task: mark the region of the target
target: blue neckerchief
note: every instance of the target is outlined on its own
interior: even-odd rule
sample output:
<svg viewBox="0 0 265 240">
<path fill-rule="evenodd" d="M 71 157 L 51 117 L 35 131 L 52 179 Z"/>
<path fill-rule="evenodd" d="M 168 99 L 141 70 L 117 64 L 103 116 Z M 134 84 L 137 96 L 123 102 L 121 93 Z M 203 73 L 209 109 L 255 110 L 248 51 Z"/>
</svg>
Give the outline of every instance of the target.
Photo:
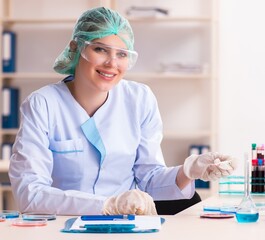
<svg viewBox="0 0 265 240">
<path fill-rule="evenodd" d="M 101 165 L 105 157 L 106 153 L 106 151 L 100 135 L 97 129 L 95 122 L 93 118 L 89 118 L 85 123 L 81 125 L 81 128 L 88 141 L 94 146 L 99 153 L 100 155 L 100 165 Z"/>
</svg>

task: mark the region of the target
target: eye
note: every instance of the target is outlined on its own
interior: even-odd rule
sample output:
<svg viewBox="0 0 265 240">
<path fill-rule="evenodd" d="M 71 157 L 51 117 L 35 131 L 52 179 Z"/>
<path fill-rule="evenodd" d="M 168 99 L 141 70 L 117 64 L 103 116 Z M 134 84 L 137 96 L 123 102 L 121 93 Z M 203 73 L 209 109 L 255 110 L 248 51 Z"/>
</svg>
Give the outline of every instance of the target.
<svg viewBox="0 0 265 240">
<path fill-rule="evenodd" d="M 127 58 L 128 57 L 128 53 L 127 53 L 123 51 L 118 51 L 120 52 L 116 52 L 118 53 L 116 54 L 118 58 Z"/>
<path fill-rule="evenodd" d="M 101 46 L 96 46 L 92 49 L 96 52 L 99 53 L 108 53 L 108 50 L 105 48 Z"/>
</svg>

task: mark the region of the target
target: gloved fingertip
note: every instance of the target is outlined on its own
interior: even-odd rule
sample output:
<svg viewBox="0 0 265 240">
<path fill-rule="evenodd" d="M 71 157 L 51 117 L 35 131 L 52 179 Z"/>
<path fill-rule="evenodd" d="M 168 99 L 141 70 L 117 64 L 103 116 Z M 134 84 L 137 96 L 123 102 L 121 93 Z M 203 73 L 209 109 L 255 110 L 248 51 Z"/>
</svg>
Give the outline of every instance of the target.
<svg viewBox="0 0 265 240">
<path fill-rule="evenodd" d="M 208 181 L 215 181 L 220 178 L 215 175 L 212 175 L 208 177 Z"/>
<path fill-rule="evenodd" d="M 214 171 L 210 173 L 210 177 L 215 177 L 220 178 L 222 174 L 220 171 Z"/>
<path fill-rule="evenodd" d="M 231 164 L 230 164 L 233 169 L 235 170 L 236 169 L 238 164 L 237 165 L 238 161 L 236 158 L 232 158 L 231 160 Z"/>
<path fill-rule="evenodd" d="M 234 169 L 230 170 L 227 170 L 228 175 L 231 175 L 233 173 Z"/>
<path fill-rule="evenodd" d="M 222 176 L 229 176 L 231 174 L 227 171 L 223 171 L 222 174 Z"/>
</svg>

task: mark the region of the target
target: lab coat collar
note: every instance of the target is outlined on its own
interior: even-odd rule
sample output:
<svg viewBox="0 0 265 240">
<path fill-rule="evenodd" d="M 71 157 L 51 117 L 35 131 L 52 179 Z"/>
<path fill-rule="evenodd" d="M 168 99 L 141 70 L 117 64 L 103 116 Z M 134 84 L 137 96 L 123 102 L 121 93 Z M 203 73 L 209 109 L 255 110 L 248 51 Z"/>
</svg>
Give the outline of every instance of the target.
<svg viewBox="0 0 265 240">
<path fill-rule="evenodd" d="M 87 140 L 95 147 L 98 152 L 100 156 L 100 165 L 102 164 L 105 157 L 106 153 L 105 147 L 100 135 L 97 128 L 93 117 L 91 118 L 89 118 L 86 122 L 81 125 L 81 128 Z"/>
</svg>

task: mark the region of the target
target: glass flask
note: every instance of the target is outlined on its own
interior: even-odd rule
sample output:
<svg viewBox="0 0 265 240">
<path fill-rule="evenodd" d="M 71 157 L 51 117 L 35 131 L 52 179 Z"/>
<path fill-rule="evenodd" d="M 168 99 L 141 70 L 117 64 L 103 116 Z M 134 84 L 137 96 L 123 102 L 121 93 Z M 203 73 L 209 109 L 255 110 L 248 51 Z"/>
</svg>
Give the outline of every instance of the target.
<svg viewBox="0 0 265 240">
<path fill-rule="evenodd" d="M 245 154 L 245 164 L 244 168 L 245 172 L 244 175 L 245 179 L 244 184 L 244 196 L 240 204 L 237 209 L 236 214 L 236 218 L 239 223 L 247 223 L 256 222 L 259 218 L 259 213 L 257 208 L 250 194 L 249 183 L 250 178 L 249 177 L 249 163 L 248 154 Z"/>
</svg>

